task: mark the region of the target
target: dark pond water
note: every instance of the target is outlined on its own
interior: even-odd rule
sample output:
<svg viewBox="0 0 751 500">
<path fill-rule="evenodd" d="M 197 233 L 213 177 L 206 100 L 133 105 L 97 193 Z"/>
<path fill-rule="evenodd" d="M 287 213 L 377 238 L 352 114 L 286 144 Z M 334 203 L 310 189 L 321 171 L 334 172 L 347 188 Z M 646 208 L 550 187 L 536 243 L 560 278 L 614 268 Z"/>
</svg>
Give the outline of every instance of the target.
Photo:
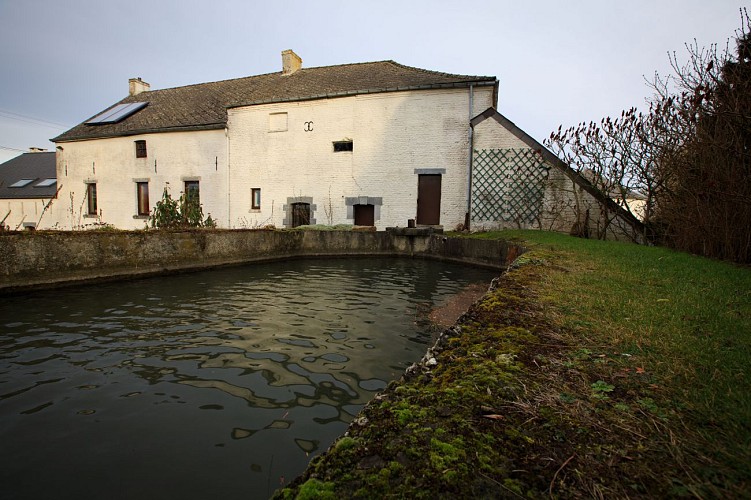
<svg viewBox="0 0 751 500">
<path fill-rule="evenodd" d="M 344 430 L 363 405 L 424 353 L 431 336 L 427 313 L 470 283 L 489 282 L 496 272 L 421 260 L 365 259 L 297 261 L 233 268 L 129 282 L 68 289 L 3 298 L 0 304 L 0 498 L 222 498 L 264 498 L 303 471 L 311 457 L 325 450 Z"/>
</svg>

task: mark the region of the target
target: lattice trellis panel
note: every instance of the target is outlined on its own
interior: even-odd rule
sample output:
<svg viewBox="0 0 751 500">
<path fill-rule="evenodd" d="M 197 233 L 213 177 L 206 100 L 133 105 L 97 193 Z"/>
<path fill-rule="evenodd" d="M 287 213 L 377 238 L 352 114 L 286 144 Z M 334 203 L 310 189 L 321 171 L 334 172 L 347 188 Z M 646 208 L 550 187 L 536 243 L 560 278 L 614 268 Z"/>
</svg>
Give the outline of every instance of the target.
<svg viewBox="0 0 751 500">
<path fill-rule="evenodd" d="M 539 153 L 530 149 L 492 149 L 474 151 L 472 183 L 472 221 L 499 221 L 523 223 L 532 223 L 538 220 L 541 214 L 545 183 L 549 168 Z"/>
</svg>

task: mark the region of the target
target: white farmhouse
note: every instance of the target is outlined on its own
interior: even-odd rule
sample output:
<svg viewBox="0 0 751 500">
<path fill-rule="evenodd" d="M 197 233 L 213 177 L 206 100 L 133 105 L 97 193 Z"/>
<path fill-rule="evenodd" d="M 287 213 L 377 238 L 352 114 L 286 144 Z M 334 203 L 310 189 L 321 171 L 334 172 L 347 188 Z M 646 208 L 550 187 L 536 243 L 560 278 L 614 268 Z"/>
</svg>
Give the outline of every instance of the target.
<svg viewBox="0 0 751 500">
<path fill-rule="evenodd" d="M 495 77 L 455 75 L 409 67 L 390 61 L 307 68 L 292 50 L 282 52 L 282 72 L 153 91 L 140 79 L 130 79 L 130 96 L 52 140 L 57 143 L 57 176 L 61 189 L 54 216 L 47 221 L 66 229 L 106 223 L 124 229 L 145 227 L 152 209 L 166 188 L 174 198 L 187 191 L 199 197 L 204 212 L 224 228 L 289 227 L 312 224 L 351 224 L 377 227 L 406 226 L 412 221 L 422 226 L 541 227 L 555 189 L 550 188 L 549 169 L 560 166 L 541 154 L 544 149 L 497 113 L 498 81 Z M 572 224 L 570 216 L 554 228 L 568 231 Z M 578 178 L 572 176 L 571 187 L 562 190 L 575 191 Z M 577 203 L 577 219 L 582 213 Z"/>
</svg>

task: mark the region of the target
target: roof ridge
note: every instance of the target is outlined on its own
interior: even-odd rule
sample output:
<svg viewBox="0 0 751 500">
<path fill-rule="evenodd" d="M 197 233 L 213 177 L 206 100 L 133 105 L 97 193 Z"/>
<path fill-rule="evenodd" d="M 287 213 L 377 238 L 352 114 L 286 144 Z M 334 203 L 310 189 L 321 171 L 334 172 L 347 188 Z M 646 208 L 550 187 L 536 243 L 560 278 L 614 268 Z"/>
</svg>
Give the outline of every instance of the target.
<svg viewBox="0 0 751 500">
<path fill-rule="evenodd" d="M 494 76 L 480 75 L 468 75 L 452 73 L 438 71 L 406 65 L 392 60 L 387 61 L 388 62 L 400 67 L 419 71 L 427 74 L 445 76 L 445 77 L 450 77 L 473 78 L 490 80 L 494 80 L 497 78 Z"/>
<path fill-rule="evenodd" d="M 156 89 L 139 93 L 138 95 L 143 95 L 156 92 L 208 85 L 217 84 L 250 79 L 274 75 L 281 75 L 283 71 L 277 71 L 275 72 L 271 72 L 232 78 L 228 78 L 219 80 L 181 85 Z M 302 67 L 297 71 L 308 71 L 318 69 L 336 68 L 338 67 L 363 65 L 385 63 L 399 64 L 392 60 L 383 60 L 381 61 L 375 61 L 352 63 L 346 63 L 331 65 L 307 67 Z"/>
<path fill-rule="evenodd" d="M 280 72 L 273 72 L 256 75 L 251 75 L 240 77 L 230 78 L 208 82 L 194 83 L 156 89 L 142 92 L 136 95 L 143 95 L 152 94 L 156 92 L 167 91 L 186 88 L 195 87 L 237 81 L 244 80 L 282 73 Z M 132 95 L 127 97 L 133 97 Z"/>
<path fill-rule="evenodd" d="M 385 60 L 371 61 L 307 67 L 302 67 L 297 71 L 302 72 L 323 69 L 349 67 L 389 63 L 398 67 L 418 71 L 427 74 L 448 77 L 473 78 L 488 80 L 492 80 L 496 78 L 492 76 L 472 75 L 466 75 L 436 71 L 407 65 L 403 64 L 391 59 Z M 283 71 L 278 71 L 226 79 L 213 81 L 174 86 L 146 91 L 139 94 L 145 96 L 156 92 L 165 91 L 210 85 L 251 79 L 274 75 L 280 75 Z M 126 99 L 133 96 L 127 96 Z"/>
<path fill-rule="evenodd" d="M 378 61 L 371 61 L 348 63 L 343 63 L 331 65 L 317 66 L 305 67 L 301 67 L 298 71 L 318 69 L 334 68 L 348 66 L 356 66 L 374 64 L 388 63 L 389 62 L 393 63 L 395 61 L 389 60 L 380 60 Z"/>
</svg>

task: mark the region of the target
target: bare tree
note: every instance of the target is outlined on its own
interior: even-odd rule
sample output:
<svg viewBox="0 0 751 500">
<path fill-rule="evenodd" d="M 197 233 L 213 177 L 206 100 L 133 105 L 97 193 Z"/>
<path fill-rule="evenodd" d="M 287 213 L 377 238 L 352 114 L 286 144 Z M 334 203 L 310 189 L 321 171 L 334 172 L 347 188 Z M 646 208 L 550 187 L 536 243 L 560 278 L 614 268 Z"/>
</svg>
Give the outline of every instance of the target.
<svg viewBox="0 0 751 500">
<path fill-rule="evenodd" d="M 701 49 L 696 42 L 687 46 L 688 62 L 680 64 L 675 54 L 671 55 L 672 75 L 662 78 L 658 74 L 652 84 L 654 91 L 652 123 L 660 132 L 657 136 L 660 153 L 661 190 L 657 199 L 657 219 L 664 242 L 677 248 L 704 255 L 741 262 L 751 262 L 751 145 L 751 26 L 747 12 L 742 10 L 742 28 L 736 32 L 734 52 L 730 48 L 730 42 L 721 52 L 716 45 Z"/>
<path fill-rule="evenodd" d="M 714 45 L 704 49 L 695 42 L 686 45 L 689 60 L 682 64 L 675 53 L 669 55 L 673 73 L 665 77 L 656 74 L 650 85 L 654 92 L 646 114 L 633 108 L 622 112 L 620 116 L 553 132 L 545 144 L 600 191 L 643 220 L 653 239 L 686 251 L 741 262 L 751 262 L 751 120 L 751 24 L 747 11 L 741 10 L 742 27 L 735 35 L 735 51 L 730 51 L 730 41 L 722 52 Z M 603 206 L 598 236 L 616 219 Z M 644 206 L 641 213 L 635 213 L 630 201 L 635 193 L 643 197 Z"/>
<path fill-rule="evenodd" d="M 563 130 L 561 126 L 545 143 L 548 147 L 602 193 L 614 200 L 625 209 L 648 224 L 654 213 L 654 196 L 657 188 L 656 173 L 656 153 L 650 136 L 654 129 L 649 126 L 649 117 L 638 112 L 636 108 L 631 108 L 614 119 L 607 117 L 598 122 L 581 123 L 577 126 Z M 597 238 L 604 238 L 610 225 L 616 220 L 617 214 L 601 205 Z M 632 203 L 636 198 L 644 201 L 638 208 Z"/>
</svg>

